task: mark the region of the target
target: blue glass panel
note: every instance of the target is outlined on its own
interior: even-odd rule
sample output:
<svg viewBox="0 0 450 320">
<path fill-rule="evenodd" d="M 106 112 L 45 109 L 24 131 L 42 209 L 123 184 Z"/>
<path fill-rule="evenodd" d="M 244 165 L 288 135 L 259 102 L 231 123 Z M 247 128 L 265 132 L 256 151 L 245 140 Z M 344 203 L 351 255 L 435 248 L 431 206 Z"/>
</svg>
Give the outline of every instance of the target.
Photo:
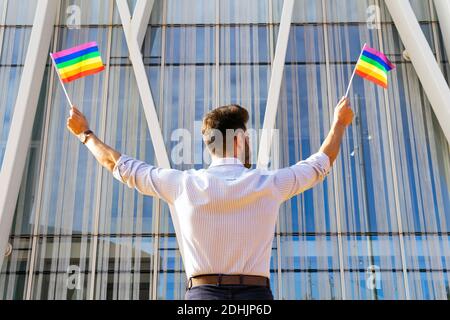
<svg viewBox="0 0 450 320">
<path fill-rule="evenodd" d="M 216 6 L 218 6 L 219 0 L 166 0 L 167 10 L 167 24 L 209 24 L 216 23 Z"/>
<path fill-rule="evenodd" d="M 287 65 L 285 70 L 279 105 L 280 110 L 277 117 L 277 127 L 280 137 L 280 167 L 290 166 L 318 151 L 328 129 L 329 121 L 328 99 L 326 93 L 326 70 L 324 65 Z M 324 232 L 336 230 L 335 209 L 334 197 L 330 184 L 332 180 L 331 175 L 323 183 L 283 204 L 280 216 L 280 232 Z"/>
<path fill-rule="evenodd" d="M 154 257 L 154 239 L 150 237 L 130 236 L 126 237 L 100 237 L 98 241 L 96 272 L 97 272 L 95 286 L 94 298 L 98 300 L 147 300 L 151 298 L 152 272 Z"/>
<path fill-rule="evenodd" d="M 7 0 L 9 1 L 4 1 L 0 2 L 0 17 L 2 17 L 4 8 L 6 8 L 6 16 L 5 23 L 8 25 L 32 25 L 33 23 L 37 5 L 37 1 L 26 1 L 28 0 L 13 1 Z"/>
<path fill-rule="evenodd" d="M 367 22 L 369 16 L 368 11 L 370 6 L 376 5 L 375 0 L 349 0 L 339 1 L 329 0 L 325 0 L 324 4 L 326 11 L 326 16 L 327 22 L 348 22 L 358 22 L 363 23 Z"/>
<path fill-rule="evenodd" d="M 269 30 L 268 26 L 263 26 L 253 25 L 249 26 L 245 25 L 241 25 L 237 26 L 224 26 L 220 28 L 220 64 L 246 63 L 269 63 L 271 62 L 269 38 Z"/>
<path fill-rule="evenodd" d="M 101 0 L 65 0 L 61 1 L 60 12 L 60 25 L 66 26 L 68 28 L 77 29 L 84 25 L 108 25 L 112 23 L 112 12 L 113 2 Z"/>
<path fill-rule="evenodd" d="M 269 1 L 251 0 L 242 1 L 240 0 L 228 0 L 226 1 L 220 1 L 220 23 L 226 24 L 235 23 L 267 23 L 269 11 L 268 7 Z"/>
<path fill-rule="evenodd" d="M 323 22 L 323 12 L 322 1 L 310 0 L 294 0 L 294 6 L 292 20 L 293 23 L 314 23 Z M 280 23 L 284 0 L 272 0 L 273 6 L 273 19 L 272 17 L 274 23 Z"/>
<path fill-rule="evenodd" d="M 346 291 L 350 299 L 404 299 L 406 294 L 403 276 L 403 268 L 401 259 L 400 240 L 398 236 L 349 236 L 343 237 L 343 248 L 344 264 L 346 283 Z"/>
<path fill-rule="evenodd" d="M 91 261 L 93 258 L 93 249 L 92 242 L 90 237 L 73 237 L 69 236 L 57 237 L 52 236 L 50 237 L 40 237 L 37 239 L 36 258 L 34 269 L 34 278 L 32 292 L 32 298 L 38 300 L 83 300 L 87 299 L 88 291 L 88 287 L 91 277 Z"/>
<path fill-rule="evenodd" d="M 214 63 L 215 59 L 215 31 L 213 27 L 204 26 L 206 27 L 168 27 L 166 30 L 166 64 L 203 64 Z"/>
<path fill-rule="evenodd" d="M 323 28 L 320 26 L 312 26 L 308 25 L 304 26 L 297 25 L 293 25 L 291 29 L 286 58 L 286 63 L 297 63 L 299 64 L 320 62 L 325 63 L 325 48 Z"/>
<path fill-rule="evenodd" d="M 0 300 L 21 300 L 25 299 L 29 267 L 31 260 L 31 238 L 25 237 L 13 238 L 9 240 L 11 250 L 9 254 L 5 256 L 0 274 Z"/>
</svg>

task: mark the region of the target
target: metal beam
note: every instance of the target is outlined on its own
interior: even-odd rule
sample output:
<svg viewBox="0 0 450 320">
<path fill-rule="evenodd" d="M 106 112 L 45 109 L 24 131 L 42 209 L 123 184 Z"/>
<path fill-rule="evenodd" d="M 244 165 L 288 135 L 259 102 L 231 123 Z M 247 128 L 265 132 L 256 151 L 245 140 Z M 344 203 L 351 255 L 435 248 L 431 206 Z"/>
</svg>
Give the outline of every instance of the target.
<svg viewBox="0 0 450 320">
<path fill-rule="evenodd" d="M 450 60 L 450 1 L 448 0 L 434 0 L 434 2 L 439 21 L 441 32 L 443 39 L 445 48 L 447 53 L 447 58 L 448 56 Z"/>
<path fill-rule="evenodd" d="M 280 93 L 284 70 L 286 56 L 294 6 L 294 0 L 285 0 L 283 6 L 280 25 L 277 42 L 274 60 L 272 66 L 271 78 L 268 96 L 262 133 L 260 143 L 257 164 L 257 168 L 267 168 L 269 163 L 271 147 L 272 143 L 273 131 L 275 127 L 276 117 Z"/>
<path fill-rule="evenodd" d="M 147 31 L 148 25 L 154 4 L 154 0 L 139 0 L 136 5 L 131 23 L 132 24 L 133 36 L 137 39 L 139 47 L 141 48 Z"/>
<path fill-rule="evenodd" d="M 4 255 L 12 225 L 18 195 L 26 162 L 25 156 L 28 152 L 40 92 L 54 26 L 57 4 L 57 0 L 42 0 L 38 2 L 27 52 L 12 119 L 0 176 L 0 268 L 3 262 Z"/>
<path fill-rule="evenodd" d="M 137 83 L 153 145 L 158 166 L 164 168 L 170 168 L 170 163 L 165 146 L 161 128 L 158 118 L 153 98 L 143 60 L 141 53 L 141 49 L 147 28 L 153 6 L 153 0 L 138 0 L 135 9 L 136 17 L 132 18 L 130 12 L 127 0 L 116 0 L 116 2 L 121 19 L 130 56 Z M 157 282 L 159 263 L 159 252 L 157 249 L 159 241 L 159 225 L 161 208 L 159 198 L 156 201 L 156 212 L 154 222 L 154 230 L 156 230 L 154 241 L 153 280 L 152 300 L 157 298 Z M 176 233 L 179 234 L 179 223 L 175 217 L 173 222 Z M 180 251 L 183 257 L 183 250 L 182 243 L 178 241 Z M 170 212 L 175 212 L 173 206 L 169 205 Z"/>
<path fill-rule="evenodd" d="M 135 75 L 138 88 L 142 102 L 145 115 L 153 144 L 156 159 L 159 167 L 170 168 L 170 163 L 165 146 L 161 129 L 158 119 L 154 102 L 147 75 L 140 50 L 141 46 L 136 38 L 137 32 L 132 30 L 142 30 L 142 25 L 147 25 L 148 21 L 140 20 L 140 25 L 135 25 L 131 16 L 127 0 L 116 0 L 117 7 L 120 15 L 129 52 L 131 61 Z M 145 7 L 145 5 L 140 2 L 147 1 L 145 0 L 139 0 L 135 8 Z"/>
<path fill-rule="evenodd" d="M 442 73 L 430 47 L 422 31 L 415 15 L 408 0 L 384 0 L 390 12 L 402 40 L 407 50 L 417 74 L 448 142 L 450 143 L 450 127 L 448 123 L 450 120 L 450 89 Z"/>
</svg>

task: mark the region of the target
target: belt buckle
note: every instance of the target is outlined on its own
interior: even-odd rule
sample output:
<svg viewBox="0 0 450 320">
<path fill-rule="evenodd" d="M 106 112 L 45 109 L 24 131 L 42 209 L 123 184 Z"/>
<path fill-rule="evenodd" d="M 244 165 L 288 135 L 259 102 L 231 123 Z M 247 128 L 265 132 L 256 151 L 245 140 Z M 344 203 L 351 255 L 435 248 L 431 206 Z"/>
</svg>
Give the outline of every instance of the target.
<svg viewBox="0 0 450 320">
<path fill-rule="evenodd" d="M 190 290 L 192 287 L 193 286 L 192 277 L 190 277 L 187 284 L 187 290 Z"/>
</svg>

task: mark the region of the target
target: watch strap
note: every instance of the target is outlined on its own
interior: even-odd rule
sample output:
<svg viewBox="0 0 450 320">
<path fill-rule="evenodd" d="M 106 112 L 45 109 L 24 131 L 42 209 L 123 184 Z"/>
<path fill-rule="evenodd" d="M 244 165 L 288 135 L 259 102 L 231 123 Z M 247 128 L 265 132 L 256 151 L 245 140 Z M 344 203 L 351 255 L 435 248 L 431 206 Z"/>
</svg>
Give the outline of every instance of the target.
<svg viewBox="0 0 450 320">
<path fill-rule="evenodd" d="M 84 137 L 84 141 L 81 143 L 86 144 L 87 140 L 88 137 L 93 134 L 93 131 L 92 130 L 88 130 L 82 133 L 82 134 Z"/>
</svg>

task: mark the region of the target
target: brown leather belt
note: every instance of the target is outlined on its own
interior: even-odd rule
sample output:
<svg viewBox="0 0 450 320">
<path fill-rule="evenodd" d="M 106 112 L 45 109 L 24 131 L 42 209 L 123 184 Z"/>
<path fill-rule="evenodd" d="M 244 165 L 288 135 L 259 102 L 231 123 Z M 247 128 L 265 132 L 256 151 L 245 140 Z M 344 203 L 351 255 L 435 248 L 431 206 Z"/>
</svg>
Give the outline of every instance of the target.
<svg viewBox="0 0 450 320">
<path fill-rule="evenodd" d="M 270 287 L 270 279 L 266 277 L 261 276 L 245 275 L 231 275 L 211 274 L 206 275 L 201 275 L 190 278 L 188 282 L 187 289 L 198 286 L 203 285 L 218 285 L 216 286 L 225 285 L 238 285 L 259 286 Z"/>
</svg>

